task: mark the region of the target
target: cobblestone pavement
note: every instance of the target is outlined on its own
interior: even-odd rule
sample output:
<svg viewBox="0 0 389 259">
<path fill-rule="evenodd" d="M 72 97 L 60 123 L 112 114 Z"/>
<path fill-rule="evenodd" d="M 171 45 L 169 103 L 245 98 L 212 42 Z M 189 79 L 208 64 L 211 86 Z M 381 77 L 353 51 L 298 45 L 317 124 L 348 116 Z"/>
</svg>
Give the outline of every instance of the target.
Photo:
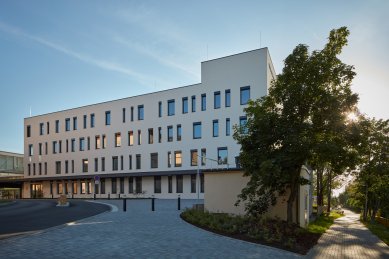
<svg viewBox="0 0 389 259">
<path fill-rule="evenodd" d="M 214 234 L 195 227 L 181 220 L 177 208 L 177 200 L 155 200 L 155 211 L 151 212 L 151 200 L 127 200 L 127 212 L 122 211 L 122 202 L 118 200 L 103 201 L 118 206 L 118 212 L 107 212 L 83 220 L 53 228 L 31 235 L 0 240 L 0 258 L 125 258 L 295 258 L 300 256 L 286 251 L 233 239 Z M 182 208 L 193 205 L 196 201 L 182 200 Z"/>
<path fill-rule="evenodd" d="M 360 258 L 367 258 L 371 259 L 376 258 L 389 258 L 389 247 L 369 231 L 359 220 L 359 215 L 348 210 L 345 210 L 345 216 L 336 220 L 327 232 L 319 239 L 318 243 L 309 253 L 307 257 L 310 258 L 318 258 L 322 259 L 329 258 L 333 259 L 336 258 L 351 258 L 355 259 Z"/>
</svg>

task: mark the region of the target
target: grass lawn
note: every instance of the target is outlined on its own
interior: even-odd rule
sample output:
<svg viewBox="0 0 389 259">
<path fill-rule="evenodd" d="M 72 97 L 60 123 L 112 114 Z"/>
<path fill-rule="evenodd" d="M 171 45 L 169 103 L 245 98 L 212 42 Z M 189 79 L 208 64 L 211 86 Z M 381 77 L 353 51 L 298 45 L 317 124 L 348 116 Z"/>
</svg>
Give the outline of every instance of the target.
<svg viewBox="0 0 389 259">
<path fill-rule="evenodd" d="M 389 228 L 379 223 L 375 222 L 374 223 L 368 222 L 364 222 L 365 226 L 374 234 L 385 243 L 388 245 L 389 245 Z"/>
<path fill-rule="evenodd" d="M 227 236 L 234 238 L 275 247 L 286 250 L 302 254 L 306 254 L 317 242 L 321 235 L 330 227 L 334 220 L 342 215 L 335 213 L 320 216 L 317 220 L 309 224 L 308 228 L 304 229 L 295 224 L 289 225 L 284 221 L 277 219 L 268 219 L 262 218 L 260 219 L 247 216 L 234 216 L 222 213 L 213 213 L 205 212 L 193 209 L 188 209 L 181 214 L 181 218 L 190 223 L 196 226 L 212 232 Z"/>
</svg>

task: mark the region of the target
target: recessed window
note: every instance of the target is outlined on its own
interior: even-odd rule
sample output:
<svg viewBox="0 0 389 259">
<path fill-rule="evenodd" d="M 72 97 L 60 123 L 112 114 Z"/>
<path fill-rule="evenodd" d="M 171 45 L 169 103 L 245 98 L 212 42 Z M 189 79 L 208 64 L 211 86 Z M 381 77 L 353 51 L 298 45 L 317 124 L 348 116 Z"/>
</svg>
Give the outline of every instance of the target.
<svg viewBox="0 0 389 259">
<path fill-rule="evenodd" d="M 77 130 L 78 126 L 77 119 L 77 117 L 73 117 L 73 130 Z"/>
<path fill-rule="evenodd" d="M 196 175 L 194 174 L 192 175 L 191 176 L 191 193 L 196 193 Z"/>
<path fill-rule="evenodd" d="M 230 136 L 231 127 L 230 122 L 230 118 L 226 118 L 226 136 Z"/>
<path fill-rule="evenodd" d="M 144 105 L 138 105 L 138 120 L 144 120 Z"/>
<path fill-rule="evenodd" d="M 250 98 L 250 86 L 245 86 L 247 87 L 241 87 L 240 90 L 240 104 L 243 105 L 247 104 Z"/>
<path fill-rule="evenodd" d="M 162 128 L 160 127 L 158 127 L 158 142 L 161 143 L 162 139 Z"/>
<path fill-rule="evenodd" d="M 133 131 L 129 131 L 128 134 L 128 144 L 129 146 L 133 146 L 134 142 L 134 140 Z"/>
<path fill-rule="evenodd" d="M 87 127 L 87 115 L 84 115 L 83 118 L 83 128 L 86 129 Z"/>
<path fill-rule="evenodd" d="M 40 123 L 40 135 L 44 135 L 44 123 Z"/>
<path fill-rule="evenodd" d="M 98 172 L 98 158 L 95 158 L 94 161 L 94 171 L 97 172 Z"/>
<path fill-rule="evenodd" d="M 71 152 L 75 152 L 75 139 L 73 139 L 75 138 L 71 139 Z"/>
<path fill-rule="evenodd" d="M 169 169 L 171 167 L 172 163 L 172 154 L 169 150 L 168 154 L 168 158 L 167 156 L 168 160 L 167 162 Z"/>
<path fill-rule="evenodd" d="M 225 90 L 225 107 L 230 107 L 231 105 L 231 93 L 230 89 L 226 89 L 228 90 Z"/>
<path fill-rule="evenodd" d="M 95 124 L 95 114 L 91 114 L 90 117 L 90 127 L 93 128 L 94 128 Z"/>
<path fill-rule="evenodd" d="M 197 166 L 198 164 L 198 151 L 196 150 L 191 150 L 191 166 Z"/>
<path fill-rule="evenodd" d="M 116 194 L 117 192 L 117 179 L 115 178 L 111 178 L 111 190 L 112 194 Z"/>
<path fill-rule="evenodd" d="M 105 171 L 105 159 L 103 156 L 101 159 L 101 171 Z"/>
<path fill-rule="evenodd" d="M 88 159 L 83 159 L 82 162 L 82 170 L 84 173 L 88 172 Z"/>
<path fill-rule="evenodd" d="M 202 94 L 201 97 L 201 110 L 204 111 L 206 110 L 206 94 Z"/>
<path fill-rule="evenodd" d="M 151 168 L 158 168 L 158 153 L 151 153 L 150 156 Z"/>
<path fill-rule="evenodd" d="M 70 118 L 66 118 L 65 121 L 65 131 L 70 131 Z"/>
<path fill-rule="evenodd" d="M 142 155 L 138 154 L 136 156 L 136 169 L 141 169 L 141 156 Z"/>
<path fill-rule="evenodd" d="M 196 112 L 196 96 L 193 95 L 191 98 L 192 103 L 192 107 L 190 108 L 192 108 L 192 112 Z"/>
<path fill-rule="evenodd" d="M 136 177 L 135 180 L 136 193 L 142 193 L 142 177 Z"/>
<path fill-rule="evenodd" d="M 124 194 L 124 177 L 121 177 L 120 180 L 119 184 L 120 190 L 118 191 L 122 194 Z"/>
<path fill-rule="evenodd" d="M 196 139 L 201 139 L 201 122 L 197 122 L 193 123 L 193 138 Z"/>
<path fill-rule="evenodd" d="M 158 106 L 158 116 L 161 117 L 162 117 L 162 103 L 163 102 L 159 101 Z"/>
<path fill-rule="evenodd" d="M 134 119 L 134 107 L 131 107 L 131 121 L 135 120 Z"/>
<path fill-rule="evenodd" d="M 120 147 L 121 145 L 121 133 L 115 133 L 115 147 Z"/>
<path fill-rule="evenodd" d="M 176 189 L 177 187 L 176 192 L 179 193 L 183 193 L 183 176 L 181 175 L 176 175 Z"/>
<path fill-rule="evenodd" d="M 205 149 L 201 149 L 201 165 L 204 166 L 206 165 L 206 149 L 204 148 Z"/>
<path fill-rule="evenodd" d="M 142 141 L 141 130 L 138 130 L 138 145 L 141 145 Z"/>
<path fill-rule="evenodd" d="M 106 135 L 102 135 L 102 147 L 104 150 L 107 146 L 107 140 Z"/>
<path fill-rule="evenodd" d="M 154 140 L 153 133 L 153 128 L 149 128 L 148 131 L 148 142 L 149 144 L 153 144 L 153 138 Z"/>
<path fill-rule="evenodd" d="M 129 155 L 129 170 L 132 170 L 132 155 Z"/>
<path fill-rule="evenodd" d="M 123 170 L 124 168 L 124 158 L 122 155 L 120 158 L 120 170 Z"/>
<path fill-rule="evenodd" d="M 247 122 L 247 117 L 245 116 L 241 116 L 239 120 L 239 124 L 241 128 L 241 131 L 243 134 L 247 134 L 248 132 L 248 130 L 246 126 Z"/>
<path fill-rule="evenodd" d="M 56 164 L 56 174 L 61 174 L 61 161 L 56 161 L 55 166 Z"/>
<path fill-rule="evenodd" d="M 31 126 L 29 125 L 27 125 L 26 131 L 27 131 L 26 135 L 27 133 L 27 137 L 31 137 Z"/>
<path fill-rule="evenodd" d="M 134 193 L 134 187 L 133 189 L 134 185 L 134 177 L 130 176 L 129 179 L 129 192 L 130 194 Z"/>
<path fill-rule="evenodd" d="M 180 151 L 175 151 L 175 167 L 181 167 L 182 165 L 182 152 Z"/>
<path fill-rule="evenodd" d="M 218 137 L 219 135 L 219 124 L 218 120 L 213 120 L 213 137 Z"/>
<path fill-rule="evenodd" d="M 106 111 L 105 114 L 105 125 L 111 125 L 111 112 L 110 111 Z"/>
<path fill-rule="evenodd" d="M 59 147 L 59 153 L 62 153 L 62 142 L 60 139 L 58 143 L 59 145 L 58 144 Z"/>
<path fill-rule="evenodd" d="M 101 140 L 100 135 L 96 135 L 98 136 L 95 136 L 95 149 L 100 149 L 101 147 Z"/>
<path fill-rule="evenodd" d="M 168 176 L 168 193 L 172 193 L 173 187 L 172 181 L 173 177 L 172 176 Z"/>
<path fill-rule="evenodd" d="M 172 116 L 175 115 L 175 101 L 174 99 L 172 100 L 168 100 L 168 116 Z"/>
<path fill-rule="evenodd" d="M 173 140 L 173 126 L 168 126 L 167 129 L 168 137 L 167 135 L 168 141 L 168 142 L 172 142 Z"/>
<path fill-rule="evenodd" d="M 214 94 L 214 109 L 219 109 L 221 106 L 221 96 L 220 91 L 216 92 Z"/>
<path fill-rule="evenodd" d="M 47 130 L 47 134 L 51 133 L 50 132 L 50 124 L 48 121 L 46 124 Z"/>
<path fill-rule="evenodd" d="M 52 144 L 52 153 L 54 154 L 58 153 L 58 150 L 57 141 L 53 141 Z"/>
<path fill-rule="evenodd" d="M 84 139 L 83 137 L 79 139 L 79 149 L 80 151 L 84 151 L 85 149 L 85 137 Z"/>
<path fill-rule="evenodd" d="M 161 193 L 161 176 L 154 176 L 154 193 Z"/>
<path fill-rule="evenodd" d="M 43 151 L 42 143 L 39 143 L 39 155 L 42 155 L 42 149 Z"/>
<path fill-rule="evenodd" d="M 122 122 L 125 123 L 126 119 L 126 108 L 122 108 Z"/>
<path fill-rule="evenodd" d="M 182 128 L 181 124 L 178 124 L 177 127 L 177 141 L 181 141 L 182 135 Z"/>
<path fill-rule="evenodd" d="M 183 97 L 182 100 L 182 112 L 183 114 L 188 113 L 188 97 Z"/>
<path fill-rule="evenodd" d="M 220 165 L 224 164 L 228 164 L 228 152 L 227 147 L 222 147 L 218 148 L 218 164 Z"/>
<path fill-rule="evenodd" d="M 117 171 L 118 169 L 118 165 L 119 161 L 118 160 L 118 156 L 113 156 L 112 159 L 112 169 L 113 171 Z"/>
</svg>

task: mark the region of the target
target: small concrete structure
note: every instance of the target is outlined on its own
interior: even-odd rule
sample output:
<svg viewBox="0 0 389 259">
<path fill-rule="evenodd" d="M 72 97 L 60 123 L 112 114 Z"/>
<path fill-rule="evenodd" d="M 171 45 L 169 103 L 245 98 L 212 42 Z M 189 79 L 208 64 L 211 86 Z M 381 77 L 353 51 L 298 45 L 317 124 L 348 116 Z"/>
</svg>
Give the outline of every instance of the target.
<svg viewBox="0 0 389 259">
<path fill-rule="evenodd" d="M 205 190 L 204 195 L 205 210 L 216 213 L 226 213 L 238 215 L 245 215 L 245 207 L 243 202 L 239 206 L 235 206 L 238 196 L 249 181 L 249 177 L 243 177 L 243 171 L 238 169 L 234 169 L 232 170 L 226 170 L 204 171 Z M 293 206 L 293 221 L 303 227 L 307 227 L 312 210 L 310 203 L 311 192 L 310 185 L 305 185 L 299 187 L 299 193 Z M 276 205 L 271 207 L 265 215 L 272 218 L 277 217 L 285 221 L 287 217 L 287 200 L 289 196 L 288 190 L 284 195 L 278 197 Z M 307 167 L 303 167 L 300 174 L 305 178 L 310 180 L 312 172 Z"/>
</svg>

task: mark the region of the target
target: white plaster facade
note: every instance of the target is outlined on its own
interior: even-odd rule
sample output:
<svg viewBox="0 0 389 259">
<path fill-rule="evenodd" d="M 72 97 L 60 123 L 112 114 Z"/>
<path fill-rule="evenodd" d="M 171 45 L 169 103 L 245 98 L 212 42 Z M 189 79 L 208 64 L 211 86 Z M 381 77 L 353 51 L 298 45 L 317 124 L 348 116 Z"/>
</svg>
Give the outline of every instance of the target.
<svg viewBox="0 0 389 259">
<path fill-rule="evenodd" d="M 124 191 L 120 194 L 129 197 L 139 196 L 130 193 L 129 185 L 130 177 L 142 177 L 142 196 L 149 197 L 153 195 L 158 198 L 176 198 L 178 194 L 183 198 L 197 198 L 199 190 L 199 179 L 196 179 L 196 193 L 191 186 L 191 175 L 196 175 L 200 170 L 222 167 L 236 168 L 235 158 L 239 153 L 240 148 L 233 139 L 233 125 L 238 124 L 241 117 L 245 115 L 243 109 L 247 106 L 241 103 L 241 90 L 249 87 L 250 99 L 255 99 L 265 95 L 275 74 L 269 53 L 267 47 L 222 58 L 201 62 L 201 83 L 92 105 L 26 118 L 24 122 L 24 146 L 25 150 L 24 169 L 24 196 L 30 198 L 32 185 L 37 185 L 44 197 L 58 196 L 57 183 L 69 185 L 67 194 L 76 197 L 91 197 L 95 191 L 92 183 L 90 193 L 80 194 L 81 182 L 92 181 L 96 175 L 105 180 L 105 193 L 96 190 L 97 197 L 118 197 L 120 192 L 120 178 L 124 179 Z M 206 162 L 197 166 L 191 164 L 191 150 L 197 150 L 200 157 L 202 148 L 206 150 Z M 228 164 L 218 165 L 218 148 L 227 148 Z M 194 139 L 193 134 L 194 123 L 201 122 L 201 138 Z M 154 193 L 154 176 L 161 176 L 161 193 Z M 176 179 L 183 176 L 183 192 L 177 194 Z M 175 151 L 181 151 L 182 166 L 175 167 Z M 157 168 L 151 168 L 151 153 L 158 153 Z M 104 134 L 106 138 L 106 148 L 96 148 L 96 135 L 102 143 Z M 174 99 L 175 113 L 168 117 L 168 103 Z M 216 92 L 220 92 L 220 108 L 214 108 L 214 100 Z M 213 120 L 218 120 L 218 137 L 213 136 Z M 115 147 L 115 133 L 121 133 L 121 146 Z M 173 127 L 173 140 L 169 143 L 167 133 L 169 125 Z M 144 120 L 138 120 L 139 105 L 144 107 Z M 111 179 L 117 179 L 117 193 L 113 194 Z M 183 114 L 183 98 L 187 98 L 188 112 Z M 113 157 L 118 157 L 118 169 L 113 171 Z M 88 171 L 83 173 L 83 159 L 88 159 Z M 76 194 L 71 188 L 73 180 L 78 183 L 78 189 Z M 226 107 L 226 91 L 230 91 L 230 106 Z M 177 125 L 181 125 L 181 140 L 177 140 Z M 153 129 L 153 143 L 149 145 L 149 129 Z M 206 95 L 206 109 L 202 110 L 202 95 Z M 226 135 L 227 117 L 230 121 L 230 135 Z M 105 118 L 108 111 L 110 112 L 110 125 L 106 125 Z M 129 131 L 133 132 L 133 145 L 129 145 Z M 65 130 L 66 119 L 70 119 L 70 131 Z M 137 169 L 136 156 L 140 155 L 141 167 Z M 80 138 L 84 138 L 84 150 L 80 151 Z M 172 154 L 171 166 L 168 165 L 168 151 Z M 168 176 L 172 177 L 172 189 L 170 193 Z M 91 117 L 94 113 L 94 127 L 91 127 Z M 77 118 L 77 129 L 74 129 L 74 118 Z M 139 132 L 141 133 L 141 145 L 138 144 Z M 72 152 L 72 138 L 75 142 L 75 148 Z M 59 161 L 60 172 L 55 171 Z M 161 141 L 159 141 L 159 127 L 161 131 Z M 105 171 L 101 166 L 105 159 Z M 162 108 L 162 113 L 159 117 L 160 104 Z M 95 159 L 97 159 L 97 170 L 95 170 Z M 60 130 L 56 131 L 57 120 Z M 86 124 L 84 128 L 84 116 L 86 116 Z M 130 167 L 130 155 L 132 159 L 132 167 Z M 196 107 L 192 112 L 193 101 Z M 55 144 L 57 152 L 53 152 Z M 199 198 L 204 198 L 201 192 Z M 123 167 L 120 166 L 123 158 Z"/>
</svg>

